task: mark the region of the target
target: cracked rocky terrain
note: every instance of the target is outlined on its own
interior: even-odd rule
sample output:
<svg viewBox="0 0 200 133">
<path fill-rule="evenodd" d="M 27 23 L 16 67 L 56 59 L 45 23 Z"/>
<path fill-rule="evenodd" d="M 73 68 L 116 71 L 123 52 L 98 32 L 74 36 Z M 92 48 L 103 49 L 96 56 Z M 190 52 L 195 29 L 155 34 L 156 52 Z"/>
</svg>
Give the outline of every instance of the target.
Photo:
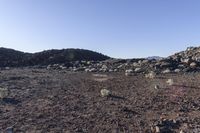
<svg viewBox="0 0 200 133">
<path fill-rule="evenodd" d="M 9 95 L 0 101 L 0 132 L 5 132 L 11 129 L 16 133 L 85 133 L 89 132 L 110 133 L 110 132 L 117 133 L 123 132 L 126 133 L 152 133 L 158 131 L 162 133 L 178 133 L 182 132 L 189 133 L 196 133 L 200 132 L 200 73 L 196 72 L 190 73 L 181 73 L 157 74 L 155 78 L 151 79 L 145 77 L 143 73 L 136 73 L 131 76 L 125 76 L 124 72 L 108 72 L 102 73 L 80 72 L 73 72 L 65 70 L 54 70 L 25 68 L 12 68 L 12 69 L 0 71 L 0 87 L 6 87 L 9 91 Z M 111 95 L 107 97 L 102 97 L 100 93 L 101 89 L 107 89 L 111 91 Z M 173 86 L 166 83 L 167 79 L 174 79 Z M 155 84 L 160 87 L 155 89 Z"/>
</svg>

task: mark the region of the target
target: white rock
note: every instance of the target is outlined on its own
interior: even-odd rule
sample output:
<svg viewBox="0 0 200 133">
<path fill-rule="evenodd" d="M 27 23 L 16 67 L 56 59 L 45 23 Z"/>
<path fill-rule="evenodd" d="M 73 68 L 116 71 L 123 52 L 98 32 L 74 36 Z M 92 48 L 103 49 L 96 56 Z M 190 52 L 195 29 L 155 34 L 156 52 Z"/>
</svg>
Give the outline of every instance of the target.
<svg viewBox="0 0 200 133">
<path fill-rule="evenodd" d="M 122 64 L 117 67 L 119 69 L 123 67 L 125 65 Z"/>
<path fill-rule="evenodd" d="M 173 79 L 168 79 L 166 82 L 167 84 L 171 86 L 171 85 L 175 84 L 174 83 Z"/>
<path fill-rule="evenodd" d="M 140 64 L 143 62 L 140 60 L 137 62 Z"/>
<path fill-rule="evenodd" d="M 156 133 L 160 133 L 160 129 L 157 125 L 155 128 Z"/>
<path fill-rule="evenodd" d="M 138 63 L 134 62 L 134 63 L 131 65 L 135 67 L 139 66 Z"/>
<path fill-rule="evenodd" d="M 129 70 L 125 70 L 125 75 L 127 76 L 131 76 L 133 72 L 133 70 L 131 69 L 127 69 Z"/>
<path fill-rule="evenodd" d="M 90 65 L 92 63 L 89 61 L 87 61 L 87 65 Z"/>
<path fill-rule="evenodd" d="M 90 69 L 86 68 L 85 71 L 86 72 L 90 72 Z"/>
<path fill-rule="evenodd" d="M 170 73 L 172 71 L 169 69 L 167 69 L 162 72 L 163 74 Z"/>
<path fill-rule="evenodd" d="M 50 70 L 51 69 L 51 65 L 48 65 L 47 68 L 47 70 Z"/>
<path fill-rule="evenodd" d="M 190 65 L 190 67 L 194 68 L 198 65 L 194 62 L 192 62 Z"/>
<path fill-rule="evenodd" d="M 148 60 L 143 60 L 142 63 L 148 63 L 150 61 Z"/>
<path fill-rule="evenodd" d="M 96 69 L 94 68 L 92 68 L 88 71 L 91 72 L 96 72 Z"/>
<path fill-rule="evenodd" d="M 178 73 L 178 72 L 182 71 L 179 69 L 175 69 L 174 72 Z"/>
<path fill-rule="evenodd" d="M 152 71 L 144 76 L 147 78 L 148 78 L 152 79 L 155 78 L 156 74 L 156 73 Z"/>
<path fill-rule="evenodd" d="M 68 68 L 64 66 L 60 66 L 60 68 L 63 70 Z"/>
<path fill-rule="evenodd" d="M 133 70 L 131 69 L 127 69 L 129 70 L 125 70 L 125 73 L 133 73 Z"/>
<path fill-rule="evenodd" d="M 184 63 L 188 64 L 190 61 L 190 59 L 189 58 L 183 59 L 181 57 L 181 62 Z"/>
<path fill-rule="evenodd" d="M 117 72 L 118 70 L 119 69 L 114 69 L 114 72 Z"/>
<path fill-rule="evenodd" d="M 106 89 L 102 89 L 100 92 L 102 97 L 106 97 L 112 94 L 111 93 L 110 91 Z"/>
<path fill-rule="evenodd" d="M 109 69 L 109 72 L 113 72 L 114 70 L 113 69 Z"/>
<path fill-rule="evenodd" d="M 132 76 L 132 73 L 125 73 L 125 76 Z"/>
<path fill-rule="evenodd" d="M 135 72 L 141 72 L 142 69 L 140 68 L 135 68 Z"/>
<path fill-rule="evenodd" d="M 105 64 L 104 66 L 103 64 L 102 69 L 107 69 L 108 68 Z"/>
<path fill-rule="evenodd" d="M 77 68 L 72 68 L 74 69 L 71 71 L 76 72 L 79 70 Z"/>
</svg>

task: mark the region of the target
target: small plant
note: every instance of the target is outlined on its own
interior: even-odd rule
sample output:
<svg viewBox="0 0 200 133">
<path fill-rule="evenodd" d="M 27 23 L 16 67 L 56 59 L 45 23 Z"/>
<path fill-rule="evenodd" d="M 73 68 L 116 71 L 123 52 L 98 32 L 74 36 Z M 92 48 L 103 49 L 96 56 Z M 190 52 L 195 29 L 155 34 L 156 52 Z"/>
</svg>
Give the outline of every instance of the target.
<svg viewBox="0 0 200 133">
<path fill-rule="evenodd" d="M 0 99 L 2 99 L 8 96 L 9 92 L 7 88 L 0 88 Z"/>
<path fill-rule="evenodd" d="M 107 97 L 111 95 L 111 92 L 110 91 L 106 89 L 102 89 L 100 92 L 102 97 Z"/>
<path fill-rule="evenodd" d="M 174 83 L 173 79 L 169 79 L 165 82 L 169 85 L 172 86 Z"/>
</svg>

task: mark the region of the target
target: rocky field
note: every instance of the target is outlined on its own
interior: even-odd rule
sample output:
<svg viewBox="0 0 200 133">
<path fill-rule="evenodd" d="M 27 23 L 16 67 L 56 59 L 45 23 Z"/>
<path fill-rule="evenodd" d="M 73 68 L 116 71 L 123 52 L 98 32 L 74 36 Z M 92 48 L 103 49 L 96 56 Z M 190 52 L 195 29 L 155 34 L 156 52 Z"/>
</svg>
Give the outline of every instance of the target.
<svg viewBox="0 0 200 133">
<path fill-rule="evenodd" d="M 5 133 L 200 133 L 200 47 L 189 47 L 184 51 L 176 53 L 166 58 L 152 57 L 140 59 L 114 59 L 99 53 L 91 51 L 78 49 L 50 50 L 32 54 L 20 52 L 10 49 L 0 48 L 0 132 Z"/>
<path fill-rule="evenodd" d="M 70 71 L 67 69 L 58 69 L 36 68 L 8 68 L 0 71 L 0 83 L 1 93 L 6 90 L 9 92 L 0 100 L 0 132 L 11 133 L 87 133 L 162 133 L 200 133 L 200 74 L 199 72 L 157 73 L 153 73 L 153 76 L 148 76 L 143 72 L 137 72 L 129 70 L 116 72 L 110 71 L 100 72 Z M 102 89 L 107 90 L 110 94 L 103 97 L 101 93 Z"/>
</svg>

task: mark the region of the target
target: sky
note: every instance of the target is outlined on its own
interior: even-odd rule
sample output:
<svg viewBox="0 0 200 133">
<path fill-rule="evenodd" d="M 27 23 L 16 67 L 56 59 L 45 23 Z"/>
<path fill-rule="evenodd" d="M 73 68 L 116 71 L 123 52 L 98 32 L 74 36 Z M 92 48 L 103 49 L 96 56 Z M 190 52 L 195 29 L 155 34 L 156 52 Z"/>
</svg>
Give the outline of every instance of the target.
<svg viewBox="0 0 200 133">
<path fill-rule="evenodd" d="M 49 49 L 76 48 L 88 49 L 99 52 L 115 58 L 135 58 L 153 56 L 160 56 L 165 57 L 185 49 L 190 46 L 200 46 L 200 0 L 0 0 L 0 47 L 5 47 L 23 51 L 26 52 L 37 52 Z"/>
</svg>

